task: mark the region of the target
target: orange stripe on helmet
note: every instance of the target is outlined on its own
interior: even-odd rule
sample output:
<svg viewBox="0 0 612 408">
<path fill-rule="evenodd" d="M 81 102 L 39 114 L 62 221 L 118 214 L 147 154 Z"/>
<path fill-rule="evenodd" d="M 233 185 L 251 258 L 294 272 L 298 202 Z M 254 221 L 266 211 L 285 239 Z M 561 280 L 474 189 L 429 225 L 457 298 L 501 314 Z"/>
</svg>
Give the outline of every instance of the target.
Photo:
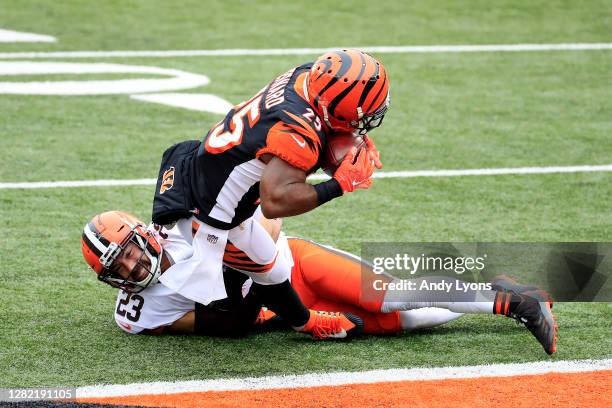
<svg viewBox="0 0 612 408">
<path fill-rule="evenodd" d="M 346 75 L 353 64 L 353 60 L 352 56 L 346 52 L 347 50 L 337 51 L 327 53 L 319 59 L 323 61 L 317 67 L 316 72 L 320 74 L 314 78 L 309 86 L 309 92 L 314 91 L 313 95 L 315 106 L 322 100 L 327 101 L 331 100 L 339 91 L 331 92 L 327 92 Z M 342 82 L 340 82 L 340 88 L 343 89 Z"/>
<path fill-rule="evenodd" d="M 384 74 L 382 84 L 381 82 L 379 86 L 378 82 L 370 94 L 375 95 L 371 98 L 367 98 L 364 102 L 364 111 L 373 112 L 382 106 L 386 99 L 388 94 L 388 87 L 387 76 Z"/>
<path fill-rule="evenodd" d="M 381 63 L 371 56 L 359 50 L 337 50 L 325 54 L 315 61 L 309 73 L 307 88 L 309 101 L 329 126 L 336 131 L 351 131 L 357 129 L 360 118 L 369 116 L 384 105 L 389 89 L 389 84 L 385 69 Z"/>
<path fill-rule="evenodd" d="M 359 96 L 363 93 L 363 89 L 355 89 L 358 84 L 362 81 L 367 67 L 365 56 L 362 53 L 358 54 L 359 61 L 354 61 L 347 75 L 342 81 L 347 86 L 332 99 L 329 104 L 329 110 L 330 114 L 334 115 L 335 108 L 353 91 L 359 92 Z M 350 56 L 353 60 L 357 58 L 357 56 Z M 349 77 L 353 80 L 349 82 Z"/>
</svg>

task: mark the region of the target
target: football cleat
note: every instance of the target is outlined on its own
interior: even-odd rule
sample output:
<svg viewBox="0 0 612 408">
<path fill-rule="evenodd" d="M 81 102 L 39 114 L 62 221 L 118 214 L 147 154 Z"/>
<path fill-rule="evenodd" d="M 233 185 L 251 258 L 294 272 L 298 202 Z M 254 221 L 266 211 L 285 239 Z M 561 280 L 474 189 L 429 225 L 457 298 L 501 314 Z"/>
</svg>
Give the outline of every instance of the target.
<svg viewBox="0 0 612 408">
<path fill-rule="evenodd" d="M 538 293 L 542 296 L 547 298 L 551 311 L 553 307 L 554 302 L 551 296 L 546 292 L 542 290 L 535 286 L 524 285 L 520 284 L 510 277 L 505 275 L 501 275 L 494 278 L 491 283 L 493 290 L 507 292 L 513 292 L 519 294 L 524 294 L 530 292 L 534 292 Z"/>
<path fill-rule="evenodd" d="M 310 317 L 304 328 L 300 331 L 306 332 L 311 334 L 313 338 L 321 340 L 326 339 L 348 339 L 353 337 L 363 331 L 363 322 L 361 318 L 353 314 L 349 313 L 330 312 L 310 310 Z"/>
<path fill-rule="evenodd" d="M 265 307 L 262 307 L 259 312 L 257 317 L 255 321 L 255 325 L 263 325 L 272 320 L 278 317 L 277 316 L 274 312 L 273 312 Z"/>
<path fill-rule="evenodd" d="M 557 326 L 555 318 L 551 311 L 547 293 L 543 291 L 528 291 L 523 294 L 519 294 L 515 292 L 498 292 L 495 304 L 495 312 L 513 318 L 518 322 L 524 324 L 527 328 L 540 343 L 548 355 L 553 354 L 556 350 L 557 330 Z M 513 303 L 512 307 L 509 303 Z"/>
</svg>

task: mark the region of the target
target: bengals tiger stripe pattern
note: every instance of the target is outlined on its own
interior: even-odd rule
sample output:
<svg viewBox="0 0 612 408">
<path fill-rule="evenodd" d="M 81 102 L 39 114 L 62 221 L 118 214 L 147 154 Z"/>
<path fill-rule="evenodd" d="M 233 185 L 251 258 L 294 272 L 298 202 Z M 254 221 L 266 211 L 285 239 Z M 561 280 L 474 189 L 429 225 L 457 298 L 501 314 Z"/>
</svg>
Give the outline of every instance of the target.
<svg viewBox="0 0 612 408">
<path fill-rule="evenodd" d="M 326 53 L 315 62 L 310 70 L 307 89 L 308 95 L 313 105 L 322 115 L 332 129 L 349 131 L 354 129 L 356 124 L 363 118 L 372 115 L 387 103 L 389 90 L 389 80 L 384 66 L 374 58 L 363 51 L 350 49 L 333 51 Z"/>
</svg>

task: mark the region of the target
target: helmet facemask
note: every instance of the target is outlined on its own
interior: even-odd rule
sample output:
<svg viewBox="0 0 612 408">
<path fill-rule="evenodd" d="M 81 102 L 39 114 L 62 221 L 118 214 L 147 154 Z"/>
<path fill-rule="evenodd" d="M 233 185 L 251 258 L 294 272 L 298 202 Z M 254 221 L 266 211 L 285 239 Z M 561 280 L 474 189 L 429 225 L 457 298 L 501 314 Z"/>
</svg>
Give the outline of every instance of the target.
<svg viewBox="0 0 612 408">
<path fill-rule="evenodd" d="M 119 244 L 111 242 L 106 252 L 99 258 L 103 268 L 102 272 L 98 275 L 98 279 L 110 285 L 132 293 L 137 293 L 156 283 L 161 273 L 161 261 L 163 250 L 161 246 L 157 245 L 160 249 L 159 253 L 148 240 L 155 239 L 149 232 L 143 231 L 141 226 L 138 225 L 133 227 L 124 240 Z M 117 271 L 117 266 L 114 262 L 130 247 L 130 243 L 134 244 L 141 252 L 133 266 L 126 277 L 122 277 Z M 144 271 L 144 277 L 138 280 L 133 279 L 140 274 L 140 271 Z"/>
<path fill-rule="evenodd" d="M 364 135 L 374 129 L 378 127 L 382 124 L 384 117 L 387 112 L 390 102 L 390 95 L 386 95 L 388 96 L 382 106 L 377 109 L 372 113 L 364 116 L 361 110 L 361 107 L 357 107 L 360 119 L 357 121 L 352 121 L 351 125 L 355 127 L 356 133 L 360 135 Z"/>
</svg>

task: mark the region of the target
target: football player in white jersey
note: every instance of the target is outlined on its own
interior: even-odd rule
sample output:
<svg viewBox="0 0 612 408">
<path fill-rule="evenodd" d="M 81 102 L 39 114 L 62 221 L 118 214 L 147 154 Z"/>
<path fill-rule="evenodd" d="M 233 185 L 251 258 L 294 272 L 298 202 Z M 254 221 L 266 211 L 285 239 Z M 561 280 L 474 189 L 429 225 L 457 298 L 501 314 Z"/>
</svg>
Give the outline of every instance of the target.
<svg viewBox="0 0 612 408">
<path fill-rule="evenodd" d="M 146 333 L 151 334 L 176 333 L 233 336 L 246 334 L 256 322 L 268 320 L 275 315 L 261 304 L 246 275 L 227 272 L 225 286 L 228 297 L 204 306 L 177 293 L 158 281 L 158 277 L 174 264 L 192 254 L 191 243 L 194 234 L 192 224 L 187 220 L 181 220 L 171 229 L 147 227 L 140 221 L 127 213 L 112 211 L 95 216 L 85 227 L 82 242 L 82 248 L 86 261 L 96 272 L 100 280 L 120 289 L 115 308 L 115 320 L 122 329 L 130 333 Z M 458 302 L 426 301 L 406 295 L 404 299 L 391 298 L 385 290 L 371 292 L 369 296 L 364 296 L 364 288 L 369 287 L 377 280 L 387 284 L 397 281 L 393 277 L 375 273 L 357 257 L 342 251 L 299 238 L 289 238 L 280 232 L 281 220 L 268 220 L 256 211 L 256 217 L 263 230 L 277 242 L 278 254 L 291 268 L 290 282 L 307 308 L 325 311 L 343 311 L 359 317 L 362 332 L 369 334 L 385 334 L 440 325 L 455 319 L 465 313 L 499 314 L 515 318 L 525 324 L 542 345 L 547 353 L 552 354 L 556 348 L 556 326 L 546 294 L 536 288 L 520 285 L 508 278 L 498 278 L 490 291 L 469 292 L 470 298 Z M 242 256 L 234 248 L 228 247 L 224 263 L 235 266 Z M 106 243 L 109 249 L 101 255 L 91 250 L 96 240 Z M 339 328 L 322 325 L 319 330 L 337 332 Z M 99 232 L 97 238 L 92 232 L 92 226 Z M 320 333 L 319 338 L 326 338 L 326 333 Z"/>
</svg>

